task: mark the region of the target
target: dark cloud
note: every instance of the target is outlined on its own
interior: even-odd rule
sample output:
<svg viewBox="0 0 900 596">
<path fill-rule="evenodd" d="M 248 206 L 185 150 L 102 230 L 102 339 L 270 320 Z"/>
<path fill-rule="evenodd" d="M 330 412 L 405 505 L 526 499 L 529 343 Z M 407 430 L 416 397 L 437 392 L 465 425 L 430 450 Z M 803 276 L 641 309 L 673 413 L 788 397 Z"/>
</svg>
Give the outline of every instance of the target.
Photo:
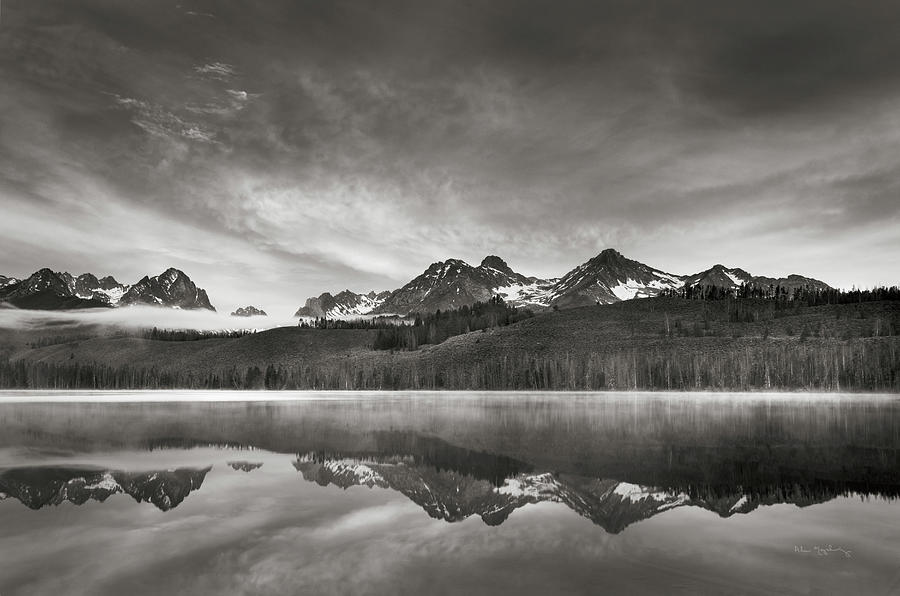
<svg viewBox="0 0 900 596">
<path fill-rule="evenodd" d="M 454 256 L 475 260 L 488 253 L 503 254 L 526 273 L 557 275 L 609 245 L 670 271 L 685 272 L 709 266 L 707 245 L 717 247 L 713 259 L 767 274 L 799 271 L 845 285 L 873 282 L 900 247 L 895 175 L 900 169 L 899 101 L 900 5 L 892 2 L 663 2 L 415 1 L 120 2 L 113 0 L 5 1 L 0 30 L 0 180 L 10 244 L 1 272 L 20 275 L 73 258 L 68 245 L 36 242 L 22 230 L 43 208 L 45 224 L 65 233 L 35 234 L 79 243 L 78 255 L 127 279 L 180 264 L 236 305 L 255 301 L 221 278 L 221 260 L 270 289 L 284 309 L 324 289 L 394 287 L 434 260 Z M 847 251 L 867 248 L 866 239 L 885 256 L 861 271 Z M 766 238 L 766 251 L 746 252 L 746 237 Z M 104 236 L 95 234 L 101 226 L 118 226 Z"/>
</svg>

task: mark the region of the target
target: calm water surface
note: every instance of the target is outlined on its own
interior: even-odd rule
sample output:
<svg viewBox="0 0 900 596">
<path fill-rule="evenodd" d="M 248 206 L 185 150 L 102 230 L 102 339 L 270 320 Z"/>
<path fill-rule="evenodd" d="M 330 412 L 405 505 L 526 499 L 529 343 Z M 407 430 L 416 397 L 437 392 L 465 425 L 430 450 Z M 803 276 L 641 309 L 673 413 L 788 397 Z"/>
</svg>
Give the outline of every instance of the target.
<svg viewBox="0 0 900 596">
<path fill-rule="evenodd" d="M 900 594 L 900 399 L 896 396 L 807 396 L 640 394 L 294 394 L 299 400 L 214 403 L 211 398 L 239 399 L 247 394 L 143 393 L 89 395 L 0 393 L 0 596 L 55 594 L 561 594 Z"/>
</svg>

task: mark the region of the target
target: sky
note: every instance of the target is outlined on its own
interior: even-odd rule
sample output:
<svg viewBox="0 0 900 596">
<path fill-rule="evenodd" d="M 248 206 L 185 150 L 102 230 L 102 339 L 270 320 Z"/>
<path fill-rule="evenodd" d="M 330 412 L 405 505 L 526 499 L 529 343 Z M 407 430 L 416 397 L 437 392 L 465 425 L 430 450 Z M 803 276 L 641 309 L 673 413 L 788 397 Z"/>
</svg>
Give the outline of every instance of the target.
<svg viewBox="0 0 900 596">
<path fill-rule="evenodd" d="M 250 303 L 283 316 L 322 291 L 395 289 L 438 260 L 457 257 L 477 265 L 486 254 L 497 254 L 523 274 L 556 278 L 608 247 L 664 271 L 687 275 L 720 263 L 768 276 L 801 273 L 840 287 L 896 284 L 900 249 L 900 2 L 594 0 L 587 2 L 388 0 L 373 2 L 316 1 L 4 0 L 0 9 L 0 274 L 24 277 L 41 267 L 114 276 L 127 284 L 177 266 L 205 289 L 220 312 Z"/>
</svg>

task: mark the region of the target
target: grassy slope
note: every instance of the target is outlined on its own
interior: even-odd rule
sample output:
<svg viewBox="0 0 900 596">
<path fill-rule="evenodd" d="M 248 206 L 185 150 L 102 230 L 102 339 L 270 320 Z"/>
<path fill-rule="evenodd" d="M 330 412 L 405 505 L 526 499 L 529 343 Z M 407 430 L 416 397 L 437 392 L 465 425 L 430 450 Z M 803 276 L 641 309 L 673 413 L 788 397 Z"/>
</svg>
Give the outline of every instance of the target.
<svg viewBox="0 0 900 596">
<path fill-rule="evenodd" d="M 232 367 L 244 368 L 252 366 L 313 364 L 328 360 L 345 358 L 354 353 L 367 352 L 374 336 L 372 331 L 358 330 L 322 330 L 285 327 L 233 339 L 211 339 L 196 341 L 162 341 L 131 337 L 107 338 L 103 337 L 30 349 L 21 349 L 13 354 L 13 360 L 23 358 L 30 361 L 102 363 L 114 366 L 127 365 L 201 371 Z"/>
<path fill-rule="evenodd" d="M 727 301 L 708 302 L 673 299 L 641 299 L 605 306 L 591 306 L 545 314 L 506 328 L 498 328 L 485 333 L 473 333 L 452 338 L 440 345 L 425 348 L 424 353 L 435 362 L 464 358 L 473 362 L 493 355 L 527 353 L 540 356 L 569 353 L 576 354 L 591 353 L 610 354 L 634 349 L 673 348 L 694 353 L 740 350 L 764 342 L 799 343 L 804 327 L 808 330 L 807 343 L 842 342 L 847 336 L 857 338 L 869 334 L 877 320 L 886 330 L 888 321 L 900 322 L 900 303 L 876 302 L 863 304 L 801 308 L 782 318 L 772 318 L 750 323 L 730 323 Z M 758 307 L 761 311 L 768 305 L 762 301 L 746 301 L 749 308 Z M 707 335 L 700 337 L 690 336 L 695 327 Z M 664 336 L 667 318 L 670 337 Z M 710 329 L 704 330 L 706 319 Z"/>
</svg>

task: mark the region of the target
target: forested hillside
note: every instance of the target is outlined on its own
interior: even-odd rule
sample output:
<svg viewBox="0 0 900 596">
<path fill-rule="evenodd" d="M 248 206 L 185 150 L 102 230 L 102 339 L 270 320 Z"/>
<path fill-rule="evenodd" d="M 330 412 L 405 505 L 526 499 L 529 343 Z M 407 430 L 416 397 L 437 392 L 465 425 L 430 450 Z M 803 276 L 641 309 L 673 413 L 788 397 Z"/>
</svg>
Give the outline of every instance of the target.
<svg viewBox="0 0 900 596">
<path fill-rule="evenodd" d="M 225 337 L 193 341 L 166 341 L 144 337 L 58 338 L 47 346 L 36 336 L 0 362 L 0 387 L 61 388 L 358 389 L 745 390 L 900 391 L 900 302 L 872 295 L 852 303 L 808 305 L 808 301 L 724 297 L 717 299 L 653 298 L 546 313 L 516 321 L 496 319 L 477 330 L 446 338 L 442 343 L 410 346 L 378 346 L 383 329 L 281 328 L 240 337 Z M 462 322 L 458 312 L 447 319 Z"/>
</svg>

